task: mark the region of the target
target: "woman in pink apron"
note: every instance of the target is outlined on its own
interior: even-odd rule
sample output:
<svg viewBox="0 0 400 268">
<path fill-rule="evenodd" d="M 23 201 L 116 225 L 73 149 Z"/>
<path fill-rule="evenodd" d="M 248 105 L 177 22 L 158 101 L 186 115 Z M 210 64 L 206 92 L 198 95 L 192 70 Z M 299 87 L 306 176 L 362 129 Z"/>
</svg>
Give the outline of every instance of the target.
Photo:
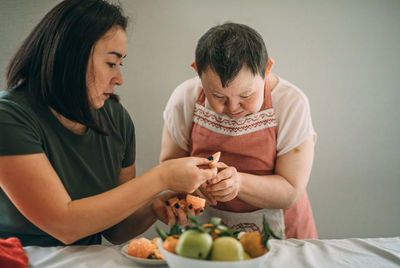
<svg viewBox="0 0 400 268">
<path fill-rule="evenodd" d="M 200 75 L 197 82 L 193 80 L 183 83 L 170 98 L 180 99 L 174 105 L 182 108 L 183 119 L 173 120 L 169 118 L 179 118 L 179 108 L 168 109 L 172 106 L 171 99 L 164 113 L 166 124 L 163 134 L 161 161 L 187 155 L 207 157 L 220 150 L 221 154 L 218 176 L 200 189 L 202 195 L 217 202 L 207 208 L 201 220 L 206 221 L 213 216 L 222 218 L 223 223 L 232 228 L 261 231 L 264 214 L 272 229 L 283 238 L 318 238 L 307 194 L 305 190 L 311 170 L 314 144 L 314 135 L 308 135 L 290 151 L 277 157 L 278 124 L 271 95 L 272 90 L 285 91 L 286 84 L 270 72 L 273 62 L 268 56 L 262 38 L 252 29 L 244 25 L 230 23 L 210 29 L 200 40 L 196 50 L 196 62 L 192 65 Z M 188 146 L 180 146 L 180 140 L 185 140 L 186 135 Z M 174 116 L 168 115 L 175 112 Z"/>
</svg>

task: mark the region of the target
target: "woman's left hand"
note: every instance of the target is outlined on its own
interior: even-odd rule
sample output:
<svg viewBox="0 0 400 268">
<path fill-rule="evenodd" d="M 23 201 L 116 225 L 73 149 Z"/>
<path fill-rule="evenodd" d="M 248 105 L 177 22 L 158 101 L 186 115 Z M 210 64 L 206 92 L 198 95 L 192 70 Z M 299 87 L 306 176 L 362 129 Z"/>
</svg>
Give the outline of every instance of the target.
<svg viewBox="0 0 400 268">
<path fill-rule="evenodd" d="M 229 201 L 233 199 L 238 195 L 240 188 L 240 176 L 235 167 L 228 166 L 222 162 L 218 162 L 216 167 L 220 170 L 214 178 L 208 181 L 209 183 L 206 188 L 206 191 L 215 198 L 216 201 L 225 202 Z"/>
<path fill-rule="evenodd" d="M 174 225 L 176 223 L 179 225 L 186 225 L 190 223 L 190 221 L 185 213 L 188 213 L 196 217 L 202 214 L 203 210 L 195 211 L 192 205 L 188 203 L 188 207 L 184 208 L 179 207 L 179 208 L 173 207 L 166 204 L 166 201 L 175 196 L 181 197 L 185 196 L 185 194 L 173 192 L 170 192 L 163 194 L 153 201 L 152 206 L 154 212 L 157 218 L 166 224 Z"/>
</svg>

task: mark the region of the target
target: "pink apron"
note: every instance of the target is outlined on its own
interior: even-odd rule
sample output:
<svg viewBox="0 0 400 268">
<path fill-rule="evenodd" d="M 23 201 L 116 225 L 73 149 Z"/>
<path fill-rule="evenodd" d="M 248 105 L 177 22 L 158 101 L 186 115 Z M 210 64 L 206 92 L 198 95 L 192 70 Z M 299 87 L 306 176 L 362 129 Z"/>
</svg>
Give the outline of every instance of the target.
<svg viewBox="0 0 400 268">
<path fill-rule="evenodd" d="M 271 92 L 268 82 L 265 84 L 264 109 L 260 112 L 237 119 L 233 119 L 225 115 L 218 114 L 205 107 L 205 95 L 202 89 L 195 105 L 193 124 L 191 135 L 191 141 L 190 156 L 207 157 L 218 151 L 222 152 L 220 160 L 230 166 L 234 166 L 238 171 L 258 175 L 269 175 L 274 173 L 276 157 L 276 149 L 277 125 L 272 105 Z M 235 229 L 239 229 L 243 227 L 247 230 L 262 231 L 262 215 L 265 215 L 272 229 L 283 238 L 318 238 L 311 209 L 306 191 L 292 208 L 286 210 L 276 209 L 261 209 L 253 206 L 237 198 L 227 202 L 220 202 L 214 207 L 207 207 L 202 220 L 206 221 L 213 216 L 221 217 L 224 224 Z"/>
</svg>

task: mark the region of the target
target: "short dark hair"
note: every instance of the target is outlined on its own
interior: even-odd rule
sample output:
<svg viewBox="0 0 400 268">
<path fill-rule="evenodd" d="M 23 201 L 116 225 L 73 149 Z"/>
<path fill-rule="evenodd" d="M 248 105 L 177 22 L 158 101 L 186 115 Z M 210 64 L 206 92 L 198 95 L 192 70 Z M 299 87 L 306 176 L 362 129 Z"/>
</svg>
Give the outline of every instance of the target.
<svg viewBox="0 0 400 268">
<path fill-rule="evenodd" d="M 41 104 L 49 106 L 70 120 L 83 124 L 102 134 L 106 134 L 93 117 L 90 109 L 86 86 L 86 73 L 90 54 L 95 43 L 109 30 L 116 25 L 126 30 L 128 18 L 123 15 L 121 7 L 102 0 L 64 0 L 47 13 L 24 41 L 9 63 L 6 74 L 7 89 L 18 85 L 26 86 L 34 101 Z"/>
<path fill-rule="evenodd" d="M 203 71 L 210 67 L 220 76 L 222 87 L 226 87 L 236 76 L 243 67 L 247 66 L 254 75 L 258 74 L 264 78 L 268 59 L 268 56 L 265 44 L 260 34 L 253 29 L 246 25 L 228 22 L 224 24 L 215 26 L 206 32 L 199 40 L 196 48 L 195 59 L 198 73 L 200 77 Z"/>
</svg>

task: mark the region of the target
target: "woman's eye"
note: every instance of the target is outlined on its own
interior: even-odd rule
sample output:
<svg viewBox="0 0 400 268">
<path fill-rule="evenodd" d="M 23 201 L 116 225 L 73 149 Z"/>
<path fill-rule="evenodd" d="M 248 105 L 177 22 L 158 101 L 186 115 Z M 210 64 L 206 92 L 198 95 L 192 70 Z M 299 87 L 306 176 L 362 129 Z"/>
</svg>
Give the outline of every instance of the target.
<svg viewBox="0 0 400 268">
<path fill-rule="evenodd" d="M 243 96 L 239 96 L 243 99 L 246 99 L 250 97 L 250 95 L 247 95 Z"/>
<path fill-rule="evenodd" d="M 116 66 L 116 64 L 112 63 L 108 62 L 110 63 L 106 63 L 112 68 Z"/>
</svg>

